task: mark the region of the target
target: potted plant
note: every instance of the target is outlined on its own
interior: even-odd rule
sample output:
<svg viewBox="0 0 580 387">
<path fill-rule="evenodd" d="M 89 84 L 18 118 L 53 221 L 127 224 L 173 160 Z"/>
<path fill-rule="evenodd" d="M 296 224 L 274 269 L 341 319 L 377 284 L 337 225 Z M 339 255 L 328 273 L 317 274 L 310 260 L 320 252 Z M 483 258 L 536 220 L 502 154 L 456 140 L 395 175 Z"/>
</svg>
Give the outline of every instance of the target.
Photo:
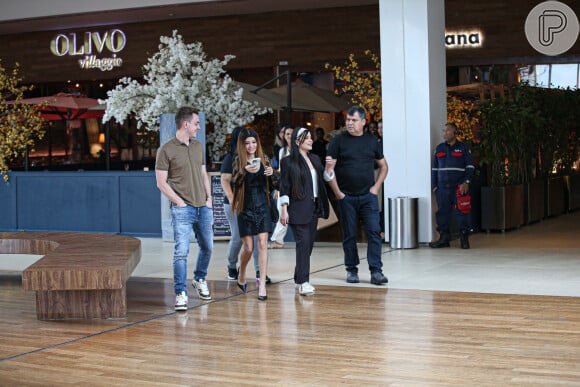
<svg viewBox="0 0 580 387">
<path fill-rule="evenodd" d="M 579 156 L 580 134 L 580 89 L 569 89 L 562 90 L 559 100 L 560 114 L 559 116 L 561 132 L 559 138 L 559 142 L 554 157 L 554 163 L 557 165 L 556 170 L 563 178 L 564 184 L 564 211 L 570 211 L 580 208 L 580 176 L 578 169 L 580 161 Z"/>
<path fill-rule="evenodd" d="M 572 171 L 573 162 L 577 157 L 577 143 L 578 111 L 580 107 L 578 103 L 578 91 L 559 89 L 544 89 L 540 105 L 541 113 L 545 119 L 543 140 L 539 146 L 540 174 L 546 177 L 546 189 L 545 212 L 546 217 L 558 215 L 568 210 L 569 206 L 566 199 L 571 196 L 567 191 L 565 176 Z"/>
<path fill-rule="evenodd" d="M 522 128 L 520 113 L 518 106 L 512 98 L 502 98 L 484 102 L 480 105 L 482 121 L 482 126 L 479 133 L 480 142 L 478 147 L 481 165 L 485 165 L 488 185 L 481 188 L 481 204 L 482 212 L 481 217 L 482 229 L 503 231 L 518 227 L 524 223 L 524 194 L 522 180 L 525 173 L 525 164 L 520 152 L 521 143 L 525 134 Z"/>
<path fill-rule="evenodd" d="M 520 156 L 520 161 L 519 168 L 520 174 L 518 178 L 523 184 L 524 194 L 524 223 L 527 224 L 543 219 L 544 215 L 545 189 L 546 191 L 545 179 L 538 175 L 538 168 L 537 164 L 539 147 L 543 143 L 545 135 L 544 126 L 544 120 L 540 106 L 542 89 L 532 87 L 527 84 L 522 84 L 513 87 L 511 91 L 514 103 L 517 107 L 516 122 L 519 126 L 518 131 L 521 135 L 517 144 L 515 144 L 516 149 Z"/>
</svg>

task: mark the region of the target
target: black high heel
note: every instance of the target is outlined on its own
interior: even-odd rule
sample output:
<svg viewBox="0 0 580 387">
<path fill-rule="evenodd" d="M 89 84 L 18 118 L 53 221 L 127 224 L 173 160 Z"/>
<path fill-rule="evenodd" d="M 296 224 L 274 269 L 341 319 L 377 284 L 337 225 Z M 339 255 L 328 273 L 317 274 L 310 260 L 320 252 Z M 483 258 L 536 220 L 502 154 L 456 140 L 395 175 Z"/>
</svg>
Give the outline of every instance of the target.
<svg viewBox="0 0 580 387">
<path fill-rule="evenodd" d="M 267 295 L 260 295 L 258 291 L 258 295 L 257 297 L 259 301 L 263 301 L 267 300 Z"/>
<path fill-rule="evenodd" d="M 240 284 L 238 281 L 237 283 L 238 287 L 242 290 L 243 293 L 246 293 L 247 289 L 247 283 L 243 284 Z"/>
</svg>

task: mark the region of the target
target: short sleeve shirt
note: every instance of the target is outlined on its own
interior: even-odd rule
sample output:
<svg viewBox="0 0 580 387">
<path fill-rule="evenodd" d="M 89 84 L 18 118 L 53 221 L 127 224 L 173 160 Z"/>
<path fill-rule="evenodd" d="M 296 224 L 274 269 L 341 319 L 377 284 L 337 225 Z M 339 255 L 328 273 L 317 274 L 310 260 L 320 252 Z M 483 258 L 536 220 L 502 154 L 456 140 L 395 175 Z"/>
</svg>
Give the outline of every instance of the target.
<svg viewBox="0 0 580 387">
<path fill-rule="evenodd" d="M 194 207 L 201 207 L 205 206 L 207 197 L 201 170 L 204 164 L 203 149 L 201 143 L 191 138 L 188 146 L 175 137 L 162 145 L 157 153 L 155 170 L 168 171 L 167 182 L 176 193 L 179 196 L 188 204 Z"/>
<path fill-rule="evenodd" d="M 330 143 L 328 147 L 327 155 L 337 160 L 335 171 L 339 187 L 341 191 L 348 195 L 357 196 L 368 193 L 370 189 L 375 183 L 374 169 L 375 161 L 380 160 L 384 158 L 382 147 L 374 136 L 366 132 L 359 136 L 352 136 L 347 131 L 336 136 Z"/>
</svg>

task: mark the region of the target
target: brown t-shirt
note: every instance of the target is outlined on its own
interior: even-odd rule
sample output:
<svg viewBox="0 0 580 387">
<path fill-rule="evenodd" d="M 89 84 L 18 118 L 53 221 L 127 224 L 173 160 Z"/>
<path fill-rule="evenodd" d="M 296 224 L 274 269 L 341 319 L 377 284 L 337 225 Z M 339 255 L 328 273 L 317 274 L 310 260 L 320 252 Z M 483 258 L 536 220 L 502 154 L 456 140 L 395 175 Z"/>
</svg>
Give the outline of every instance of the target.
<svg viewBox="0 0 580 387">
<path fill-rule="evenodd" d="M 175 137 L 162 145 L 157 153 L 156 160 L 156 170 L 168 171 L 168 183 L 175 192 L 188 204 L 194 207 L 201 207 L 205 206 L 207 197 L 202 175 L 201 170 L 202 166 L 205 165 L 201 143 L 191 138 L 189 145 L 184 144 Z"/>
</svg>

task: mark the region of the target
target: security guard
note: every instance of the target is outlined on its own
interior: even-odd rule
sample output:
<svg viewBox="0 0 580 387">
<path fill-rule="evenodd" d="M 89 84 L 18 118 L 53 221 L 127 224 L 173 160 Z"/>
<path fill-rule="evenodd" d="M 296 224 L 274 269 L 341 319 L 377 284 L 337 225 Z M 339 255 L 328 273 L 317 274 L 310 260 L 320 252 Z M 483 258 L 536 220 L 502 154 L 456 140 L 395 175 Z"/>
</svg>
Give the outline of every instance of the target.
<svg viewBox="0 0 580 387">
<path fill-rule="evenodd" d="M 445 141 L 437 146 L 434 153 L 432 172 L 432 189 L 435 194 L 438 208 L 436 215 L 437 230 L 440 234 L 439 240 L 430 243 L 429 246 L 433 248 L 450 247 L 450 216 L 454 207 L 460 229 L 461 248 L 469 250 L 469 213 L 465 214 L 457 209 L 457 191 L 459 186 L 461 195 L 467 194 L 469 190 L 469 185 L 474 173 L 474 167 L 471 153 L 467 145 L 456 138 L 457 128 L 454 123 L 446 123 L 444 128 L 443 135 Z"/>
</svg>

